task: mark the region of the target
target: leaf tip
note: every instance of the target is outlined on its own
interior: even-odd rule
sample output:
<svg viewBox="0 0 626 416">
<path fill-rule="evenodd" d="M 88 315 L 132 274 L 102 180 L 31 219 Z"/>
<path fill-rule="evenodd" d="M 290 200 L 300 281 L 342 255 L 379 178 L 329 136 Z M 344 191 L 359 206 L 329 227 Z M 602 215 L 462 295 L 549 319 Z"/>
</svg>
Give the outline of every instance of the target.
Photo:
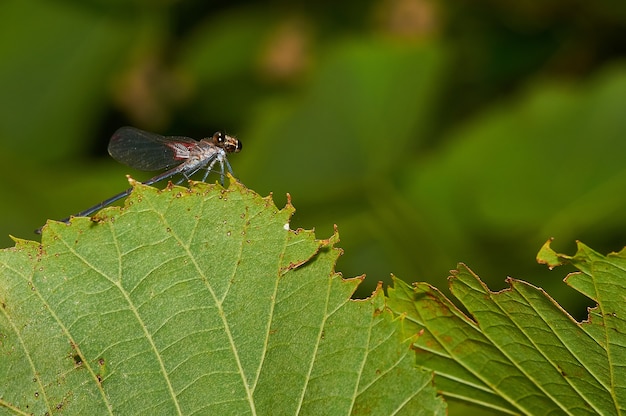
<svg viewBox="0 0 626 416">
<path fill-rule="evenodd" d="M 547 265 L 550 270 L 554 269 L 554 268 L 563 264 L 561 257 L 564 255 L 560 255 L 551 248 L 551 244 L 554 238 L 549 238 L 543 245 L 540 249 L 536 256 L 536 260 L 539 264 L 543 264 Z"/>
<path fill-rule="evenodd" d="M 141 182 L 134 179 L 131 175 L 127 174 L 126 177 L 128 182 L 131 187 L 134 187 L 141 183 Z"/>
</svg>

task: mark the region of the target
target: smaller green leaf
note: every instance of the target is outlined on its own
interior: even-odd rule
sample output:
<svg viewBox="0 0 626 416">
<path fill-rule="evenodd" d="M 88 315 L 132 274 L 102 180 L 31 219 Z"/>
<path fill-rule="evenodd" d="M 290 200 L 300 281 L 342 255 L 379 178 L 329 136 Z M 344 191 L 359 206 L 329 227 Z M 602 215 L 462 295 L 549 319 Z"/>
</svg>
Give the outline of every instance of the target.
<svg viewBox="0 0 626 416">
<path fill-rule="evenodd" d="M 435 371 L 437 388 L 445 395 L 507 413 L 540 414 L 558 413 L 571 414 L 620 414 L 626 407 L 626 308 L 626 252 L 602 256 L 579 243 L 578 253 L 572 257 L 553 252 L 546 243 L 537 258 L 553 267 L 568 262 L 581 270 L 568 276 L 567 283 L 597 302 L 599 307 L 590 310 L 589 321 L 578 323 L 540 288 L 512 278 L 507 279 L 510 288 L 494 293 L 465 265 L 461 263 L 450 278 L 450 290 L 469 312 L 471 317 L 465 315 L 437 289 L 422 283 L 410 287 L 398 280 L 389 292 L 388 306 L 396 313 L 405 315 L 405 335 L 419 334 L 415 343 L 417 362 L 420 366 Z"/>
<path fill-rule="evenodd" d="M 553 253 L 563 264 L 569 263 L 575 266 L 580 272 L 569 274 L 566 279 L 567 284 L 578 291 L 596 302 L 598 306 L 589 310 L 589 319 L 580 326 L 586 331 L 604 351 L 602 359 L 598 364 L 609 373 L 610 377 L 604 374 L 604 381 L 614 389 L 615 400 L 620 409 L 626 409 L 626 249 L 603 256 L 578 241 L 575 256 L 569 256 L 558 253 Z"/>
</svg>

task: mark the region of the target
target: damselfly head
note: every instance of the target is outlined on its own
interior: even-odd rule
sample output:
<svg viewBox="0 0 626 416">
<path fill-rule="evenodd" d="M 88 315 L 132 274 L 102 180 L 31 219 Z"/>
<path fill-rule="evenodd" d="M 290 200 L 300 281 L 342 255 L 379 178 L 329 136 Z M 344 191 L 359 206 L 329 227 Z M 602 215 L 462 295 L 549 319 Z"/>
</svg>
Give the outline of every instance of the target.
<svg viewBox="0 0 626 416">
<path fill-rule="evenodd" d="M 228 135 L 223 132 L 219 131 L 213 135 L 211 139 L 214 145 L 224 149 L 228 153 L 234 153 L 238 152 L 242 149 L 242 145 L 240 141 L 234 137 Z"/>
</svg>

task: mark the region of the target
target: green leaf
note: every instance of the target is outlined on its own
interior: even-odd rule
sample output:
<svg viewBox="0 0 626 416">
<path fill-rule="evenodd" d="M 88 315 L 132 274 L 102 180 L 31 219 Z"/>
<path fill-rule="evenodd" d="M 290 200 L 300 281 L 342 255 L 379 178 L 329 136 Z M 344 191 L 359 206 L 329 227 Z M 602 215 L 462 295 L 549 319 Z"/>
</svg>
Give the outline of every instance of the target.
<svg viewBox="0 0 626 416">
<path fill-rule="evenodd" d="M 597 302 L 598 306 L 590 311 L 589 320 L 578 323 L 541 289 L 512 278 L 507 280 L 511 288 L 494 293 L 470 270 L 461 263 L 450 279 L 450 290 L 470 313 L 469 318 L 436 289 L 426 284 L 417 284 L 412 288 L 398 280 L 389 292 L 388 306 L 397 313 L 406 315 L 405 328 L 408 334 L 420 334 L 415 344 L 418 365 L 436 372 L 436 386 L 444 395 L 511 414 L 622 414 L 626 409 L 626 311 L 624 294 L 626 290 L 626 251 L 604 257 L 579 243 L 579 251 L 572 257 L 554 253 L 547 245 L 543 247 L 538 259 L 555 267 L 557 258 L 561 263 L 569 262 L 581 271 L 566 278 L 569 285 Z"/>
<path fill-rule="evenodd" d="M 337 233 L 327 240 L 317 240 L 311 231 L 288 229 L 293 206 L 277 209 L 270 198 L 263 198 L 235 182 L 227 189 L 197 182 L 191 188 L 169 187 L 162 191 L 138 184 L 123 209 L 115 207 L 103 210 L 92 219 L 75 217 L 70 225 L 50 221 L 44 228 L 41 243 L 16 239 L 15 247 L 0 251 L 0 407 L 19 414 L 131 414 L 140 413 L 163 414 L 444 414 L 445 405 L 432 388 L 431 373 L 417 370 L 398 319 L 385 309 L 382 290 L 376 291 L 370 299 L 355 301 L 349 298 L 362 279 L 343 279 L 333 269 L 341 250 L 335 248 Z"/>
</svg>

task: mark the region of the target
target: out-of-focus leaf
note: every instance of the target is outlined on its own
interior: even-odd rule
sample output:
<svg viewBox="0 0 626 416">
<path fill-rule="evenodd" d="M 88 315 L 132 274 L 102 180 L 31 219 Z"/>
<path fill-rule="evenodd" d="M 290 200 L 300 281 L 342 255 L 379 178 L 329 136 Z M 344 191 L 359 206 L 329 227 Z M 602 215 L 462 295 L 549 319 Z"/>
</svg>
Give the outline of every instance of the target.
<svg viewBox="0 0 626 416">
<path fill-rule="evenodd" d="M 444 414 L 444 405 L 431 386 L 431 374 L 415 369 L 411 353 L 398 323 L 384 307 L 383 293 L 379 290 L 368 300 L 354 301 L 349 298 L 362 279 L 343 279 L 333 269 L 341 250 L 333 248 L 339 237 L 317 241 L 311 231 L 288 229 L 293 206 L 278 210 L 270 198 L 262 198 L 236 182 L 227 189 L 198 182 L 192 188 L 170 187 L 163 192 L 138 184 L 124 208 L 107 208 L 92 219 L 75 217 L 70 225 L 50 221 L 43 230 L 42 244 L 18 239 L 15 247 L 0 251 L 0 406 L 22 413 L 105 414 L 342 414 L 371 412 L 377 414 Z"/>
<path fill-rule="evenodd" d="M 28 145 L 28 156 L 37 160 L 55 160 L 62 155 L 75 154 L 93 138 L 85 136 L 94 118 L 101 111 L 110 75 L 118 68 L 122 50 L 128 46 L 127 39 L 131 26 L 120 24 L 109 15 L 98 9 L 92 9 L 61 1 L 25 1 L 7 0 L 0 3 L 0 89 L 0 139 L 3 151 L 24 157 L 24 147 Z"/>
<path fill-rule="evenodd" d="M 239 128 L 242 122 L 249 114 L 250 108 L 256 102 L 259 86 L 254 83 L 259 57 L 276 18 L 257 7 L 253 8 L 236 8 L 230 11 L 206 18 L 187 36 L 176 66 L 188 79 L 193 86 L 193 97 L 184 112 L 184 118 L 192 123 L 204 123 L 209 113 L 211 119 L 227 124 L 215 127 L 224 128 L 231 124 Z"/>
<path fill-rule="evenodd" d="M 626 193 L 618 191 L 626 187 L 626 166 L 623 162 L 623 155 L 626 151 L 626 122 L 619 105 L 626 92 L 626 70 L 618 68 L 601 74 L 584 88 L 544 85 L 529 92 L 517 102 L 502 105 L 458 130 L 436 157 L 412 169 L 407 185 L 414 203 L 424 212 L 437 217 L 437 223 L 448 224 L 449 228 L 475 233 L 500 233 L 515 236 L 546 239 L 553 236 L 562 239 L 580 238 L 580 232 L 590 232 L 592 227 L 598 232 L 609 226 L 605 219 L 623 210 L 626 205 Z M 619 218 L 614 218 L 609 225 L 614 228 Z"/>
<path fill-rule="evenodd" d="M 189 34 L 183 50 L 180 55 L 180 67 L 195 75 L 201 87 L 228 79 L 235 75 L 249 74 L 254 64 L 265 34 L 270 26 L 268 21 L 260 16 L 258 10 L 235 9 L 229 13 L 224 13 L 212 18 L 207 18 L 196 30 Z M 221 101 L 216 97 L 210 97 L 210 100 Z"/>
<path fill-rule="evenodd" d="M 508 278 L 510 288 L 499 292 L 493 292 L 462 263 L 450 279 L 450 290 L 469 312 L 469 317 L 460 312 L 445 296 L 432 286 L 420 283 L 410 287 L 398 280 L 389 292 L 388 306 L 397 313 L 404 315 L 407 334 L 419 334 L 415 344 L 417 364 L 436 372 L 436 387 L 450 397 L 507 413 L 538 414 L 621 414 L 626 408 L 626 379 L 623 375 L 626 367 L 626 328 L 624 295 L 626 291 L 626 251 L 604 257 L 579 243 L 579 251 L 572 257 L 551 253 L 548 245 L 540 253 L 540 260 L 554 265 L 555 256 L 575 265 L 581 272 L 568 276 L 567 282 L 575 289 L 597 302 L 597 307 L 590 311 L 589 321 L 578 323 L 542 290 L 522 281 Z"/>
<path fill-rule="evenodd" d="M 419 251 L 427 261 L 417 261 L 404 273 L 421 276 L 442 276 L 438 271 L 462 260 L 472 259 L 473 266 L 491 285 L 500 280 L 504 269 L 511 276 L 522 277 L 544 287 L 569 308 L 578 303 L 582 314 L 581 300 L 572 290 L 557 291 L 558 283 L 541 280 L 548 272 L 527 261 L 534 248 L 553 236 L 559 241 L 617 242 L 621 247 L 626 218 L 622 213 L 626 208 L 626 167 L 622 160 L 626 150 L 626 119 L 622 114 L 620 102 L 626 93 L 626 72 L 622 66 L 600 72 L 586 83 L 575 86 L 570 84 L 541 83 L 453 130 L 441 145 L 417 163 L 406 167 L 399 203 L 388 204 L 395 212 L 384 214 L 405 226 L 396 232 L 404 237 L 394 250 Z M 402 257 L 410 259 L 412 254 L 405 252 Z"/>
<path fill-rule="evenodd" d="M 373 180 L 389 181 L 400 167 L 396 164 L 425 137 L 420 134 L 428 130 L 431 110 L 428 105 L 438 87 L 439 72 L 444 57 L 441 49 L 431 43 L 395 43 L 389 40 L 372 38 L 363 40 L 347 40 L 334 45 L 321 62 L 309 87 L 299 96 L 266 101 L 258 110 L 253 121 L 254 129 L 248 134 L 252 138 L 247 157 L 243 157 L 240 166 L 240 173 L 263 171 L 263 175 L 255 178 L 255 187 L 282 193 L 286 192 L 297 193 L 315 203 L 330 199 L 339 193 L 345 201 L 348 197 L 361 196 L 364 188 L 371 189 Z M 320 175 L 337 178 L 337 182 L 321 186 Z"/>
</svg>

